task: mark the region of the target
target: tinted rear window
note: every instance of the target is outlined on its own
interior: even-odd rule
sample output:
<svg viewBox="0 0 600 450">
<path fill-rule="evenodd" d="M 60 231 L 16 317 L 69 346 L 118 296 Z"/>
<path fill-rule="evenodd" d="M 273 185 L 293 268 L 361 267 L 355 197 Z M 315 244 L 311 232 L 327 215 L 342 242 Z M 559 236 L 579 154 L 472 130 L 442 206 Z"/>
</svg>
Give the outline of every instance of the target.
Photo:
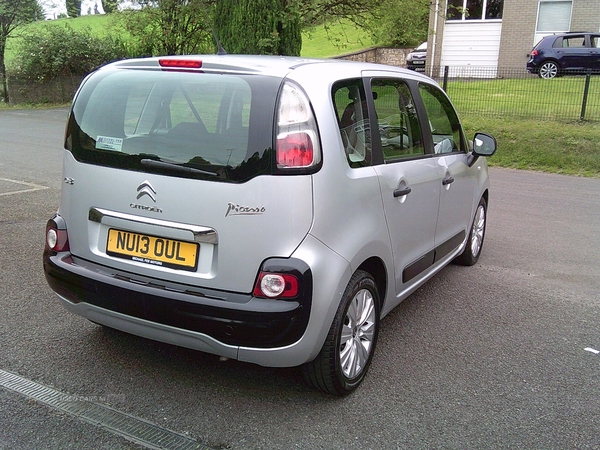
<svg viewBox="0 0 600 450">
<path fill-rule="evenodd" d="M 83 86 L 74 105 L 68 127 L 66 146 L 80 162 L 131 170 L 151 172 L 183 177 L 242 182 L 258 175 L 271 172 L 273 117 L 277 94 L 281 80 L 273 77 L 144 70 L 97 71 Z"/>
</svg>

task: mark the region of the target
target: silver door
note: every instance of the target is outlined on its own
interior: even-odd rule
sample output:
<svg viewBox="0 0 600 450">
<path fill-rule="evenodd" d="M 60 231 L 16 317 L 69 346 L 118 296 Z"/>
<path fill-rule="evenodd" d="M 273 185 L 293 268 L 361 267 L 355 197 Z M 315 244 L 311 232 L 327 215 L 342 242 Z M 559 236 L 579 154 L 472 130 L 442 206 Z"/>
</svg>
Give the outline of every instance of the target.
<svg viewBox="0 0 600 450">
<path fill-rule="evenodd" d="M 408 85 L 398 78 L 377 77 L 370 80 L 370 87 L 374 104 L 373 112 L 377 126 L 374 131 L 374 152 L 380 149 L 382 162 L 374 166 L 379 178 L 383 204 L 392 246 L 397 295 L 400 296 L 419 280 L 433 264 L 435 243 L 434 239 L 437 221 L 442 171 L 435 159 L 425 153 L 423 137 L 414 102 Z"/>
<path fill-rule="evenodd" d="M 440 201 L 435 238 L 435 245 L 436 249 L 435 262 L 440 261 L 462 244 L 467 236 L 471 221 L 474 206 L 477 183 L 477 171 L 470 168 L 467 163 L 467 149 L 462 128 L 457 115 L 447 96 L 435 86 L 422 83 L 419 87 L 420 95 L 427 113 L 436 163 L 442 172 L 442 178 L 439 185 L 440 191 Z"/>
</svg>

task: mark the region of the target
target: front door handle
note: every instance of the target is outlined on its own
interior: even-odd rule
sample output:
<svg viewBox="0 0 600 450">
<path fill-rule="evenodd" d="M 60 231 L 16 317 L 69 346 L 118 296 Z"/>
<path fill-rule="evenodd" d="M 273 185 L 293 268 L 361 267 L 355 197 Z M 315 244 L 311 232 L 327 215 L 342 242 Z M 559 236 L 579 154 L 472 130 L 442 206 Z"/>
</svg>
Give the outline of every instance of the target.
<svg viewBox="0 0 600 450">
<path fill-rule="evenodd" d="M 411 188 L 410 187 L 406 187 L 404 188 L 399 188 L 394 190 L 393 195 L 395 198 L 405 196 L 403 195 L 407 195 L 411 192 Z"/>
<path fill-rule="evenodd" d="M 443 179 L 442 181 L 442 185 L 445 186 L 450 184 L 454 182 L 456 180 L 451 176 L 448 177 Z"/>
</svg>

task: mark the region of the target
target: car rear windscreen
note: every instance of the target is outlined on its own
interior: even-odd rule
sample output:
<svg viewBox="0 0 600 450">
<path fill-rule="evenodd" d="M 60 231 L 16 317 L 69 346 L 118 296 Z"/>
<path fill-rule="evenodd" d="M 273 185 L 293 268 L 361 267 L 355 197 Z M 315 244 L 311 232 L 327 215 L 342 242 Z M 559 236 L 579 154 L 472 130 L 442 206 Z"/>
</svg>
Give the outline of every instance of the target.
<svg viewBox="0 0 600 450">
<path fill-rule="evenodd" d="M 219 181 L 242 182 L 258 175 L 271 172 L 272 163 L 273 117 L 277 94 L 282 79 L 262 76 L 208 73 L 121 69 L 98 71 L 85 82 L 76 98 L 68 125 L 65 147 L 81 162 L 131 170 Z"/>
</svg>

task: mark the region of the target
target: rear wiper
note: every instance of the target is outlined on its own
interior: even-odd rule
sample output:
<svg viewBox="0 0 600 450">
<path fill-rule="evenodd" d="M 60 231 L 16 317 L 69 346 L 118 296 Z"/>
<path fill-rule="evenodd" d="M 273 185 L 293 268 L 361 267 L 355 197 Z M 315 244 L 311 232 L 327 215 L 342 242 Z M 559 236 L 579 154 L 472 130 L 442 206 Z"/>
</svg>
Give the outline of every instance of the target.
<svg viewBox="0 0 600 450">
<path fill-rule="evenodd" d="M 150 167 L 168 170 L 175 171 L 187 174 L 199 174 L 213 176 L 218 176 L 218 174 L 213 172 L 205 171 L 203 170 L 180 165 L 175 163 L 172 163 L 150 159 L 145 158 L 140 160 L 140 164 Z"/>
</svg>

